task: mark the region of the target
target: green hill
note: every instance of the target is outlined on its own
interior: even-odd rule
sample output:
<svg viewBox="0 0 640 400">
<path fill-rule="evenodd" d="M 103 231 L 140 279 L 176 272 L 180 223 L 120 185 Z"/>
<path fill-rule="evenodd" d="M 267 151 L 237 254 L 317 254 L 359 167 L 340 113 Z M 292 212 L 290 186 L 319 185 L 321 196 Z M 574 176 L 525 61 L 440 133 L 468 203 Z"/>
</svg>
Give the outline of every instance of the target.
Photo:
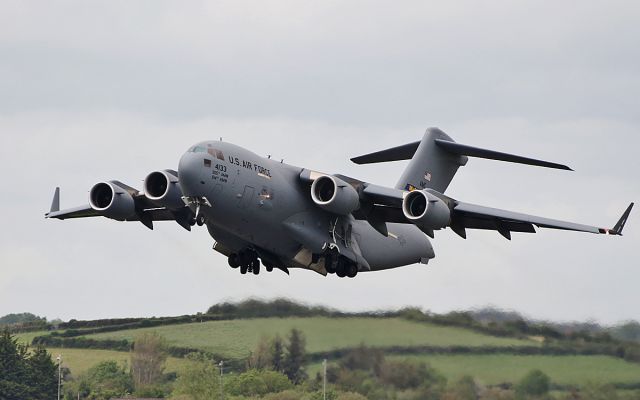
<svg viewBox="0 0 640 400">
<path fill-rule="evenodd" d="M 293 328 L 301 330 L 307 339 L 307 351 L 314 353 L 357 346 L 362 343 L 371 346 L 379 347 L 398 346 L 490 346 L 503 347 L 539 345 L 535 341 L 511 338 L 501 338 L 478 333 L 462 328 L 439 326 L 434 324 L 414 322 L 398 318 L 342 318 L 311 317 L 307 318 L 265 318 L 241 320 L 217 321 L 126 330 L 89 335 L 85 337 L 95 339 L 111 339 L 132 341 L 137 334 L 147 331 L 155 331 L 164 337 L 171 346 L 196 348 L 231 358 L 245 358 L 262 336 L 272 337 L 276 335 L 284 336 Z"/>
<path fill-rule="evenodd" d="M 62 353 L 66 364 L 76 376 L 101 360 L 115 360 L 122 363 L 128 361 L 130 348 L 138 334 L 153 331 L 165 338 L 171 354 L 167 367 L 168 372 L 177 371 L 188 362 L 181 356 L 194 351 L 208 353 L 218 360 L 223 359 L 230 372 L 243 369 L 246 359 L 263 337 L 287 336 L 291 329 L 299 329 L 305 336 L 309 363 L 307 369 L 311 377 L 320 370 L 320 361 L 324 358 L 335 365 L 351 349 L 363 345 L 380 349 L 387 357 L 428 363 L 451 381 L 470 374 L 486 385 L 516 382 L 532 369 L 540 369 L 550 376 L 554 384 L 564 387 L 581 386 L 591 382 L 613 383 L 623 387 L 640 387 L 640 348 L 636 343 L 621 341 L 601 332 L 586 332 L 563 333 L 544 323 L 533 323 L 515 317 L 502 320 L 478 321 L 469 313 L 432 314 L 413 309 L 377 314 L 369 313 L 347 314 L 321 308 L 309 308 L 282 300 L 266 304 L 254 300 L 236 305 L 224 304 L 212 307 L 208 313 L 189 316 L 153 318 L 126 318 L 109 320 L 75 321 L 60 324 L 60 330 L 23 333 L 17 335 L 20 341 L 43 343 L 54 355 Z"/>
</svg>

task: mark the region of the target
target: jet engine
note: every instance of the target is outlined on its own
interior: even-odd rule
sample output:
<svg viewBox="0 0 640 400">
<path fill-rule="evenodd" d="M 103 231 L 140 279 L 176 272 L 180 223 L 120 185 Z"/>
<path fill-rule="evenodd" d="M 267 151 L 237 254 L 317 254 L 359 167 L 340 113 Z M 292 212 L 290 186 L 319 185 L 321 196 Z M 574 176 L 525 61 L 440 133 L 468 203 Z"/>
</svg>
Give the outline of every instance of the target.
<svg viewBox="0 0 640 400">
<path fill-rule="evenodd" d="M 176 210 L 184 207 L 186 205 L 182 200 L 183 193 L 182 192 L 177 174 L 175 171 L 167 170 L 151 172 L 144 180 L 144 192 L 147 198 L 159 206 L 172 210 Z"/>
<path fill-rule="evenodd" d="M 360 208 L 359 194 L 351 185 L 336 177 L 328 175 L 323 175 L 315 179 L 311 187 L 311 196 L 315 204 L 324 209 L 332 213 L 342 215 L 347 215 Z"/>
<path fill-rule="evenodd" d="M 129 191 L 121 187 L 122 183 L 115 181 L 99 182 L 91 188 L 89 196 L 89 202 L 91 207 L 102 215 L 109 218 L 119 220 L 124 220 L 135 215 L 135 202 L 133 197 Z"/>
<path fill-rule="evenodd" d="M 450 218 L 450 210 L 446 203 L 436 196 L 426 191 L 420 191 L 416 190 L 408 193 L 403 200 L 402 209 L 405 216 L 409 221 L 417 226 L 424 231 L 432 234 L 432 231 L 444 228 L 449 224 Z"/>
</svg>

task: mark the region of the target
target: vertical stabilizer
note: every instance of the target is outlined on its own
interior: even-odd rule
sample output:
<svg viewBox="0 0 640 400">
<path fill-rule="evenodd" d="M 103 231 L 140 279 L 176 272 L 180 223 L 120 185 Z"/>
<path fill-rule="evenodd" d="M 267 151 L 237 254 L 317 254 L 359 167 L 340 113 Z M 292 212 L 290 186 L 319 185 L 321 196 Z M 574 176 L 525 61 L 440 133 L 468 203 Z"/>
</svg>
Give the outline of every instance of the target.
<svg viewBox="0 0 640 400">
<path fill-rule="evenodd" d="M 397 189 L 408 190 L 430 188 L 442 193 L 444 193 L 460 166 L 464 166 L 468 160 L 467 156 L 454 154 L 445 150 L 436 144 L 436 139 L 453 142 L 452 138 L 438 128 L 428 128 L 414 153 L 408 166 L 402 174 L 400 179 L 395 186 Z"/>
</svg>

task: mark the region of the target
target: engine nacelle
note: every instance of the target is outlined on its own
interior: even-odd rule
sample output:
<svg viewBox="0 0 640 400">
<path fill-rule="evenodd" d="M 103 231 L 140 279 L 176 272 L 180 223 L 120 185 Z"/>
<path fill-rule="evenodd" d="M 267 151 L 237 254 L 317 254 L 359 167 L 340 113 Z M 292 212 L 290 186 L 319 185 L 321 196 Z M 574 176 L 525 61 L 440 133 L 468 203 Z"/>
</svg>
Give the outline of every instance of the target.
<svg viewBox="0 0 640 400">
<path fill-rule="evenodd" d="M 102 215 L 109 218 L 119 220 L 124 220 L 136 214 L 134 199 L 129 191 L 121 187 L 122 183 L 115 181 L 103 182 L 98 183 L 91 188 L 89 196 L 89 202 L 91 207 Z"/>
<path fill-rule="evenodd" d="M 332 213 L 340 215 L 347 215 L 354 211 L 358 210 L 360 206 L 359 194 L 351 185 L 336 177 L 328 175 L 324 175 L 315 179 L 311 187 L 311 196 L 315 204 L 324 209 Z"/>
<path fill-rule="evenodd" d="M 402 209 L 405 216 L 408 220 L 417 226 L 422 230 L 427 232 L 444 228 L 449 225 L 450 217 L 450 210 L 446 203 L 436 196 L 426 191 L 415 190 L 407 193 L 403 200 Z"/>
<path fill-rule="evenodd" d="M 180 186 L 178 177 L 175 171 L 167 170 L 151 172 L 144 180 L 144 192 L 146 197 L 159 206 L 172 210 L 176 210 L 185 207 L 185 204 L 182 200 L 183 193 Z"/>
</svg>

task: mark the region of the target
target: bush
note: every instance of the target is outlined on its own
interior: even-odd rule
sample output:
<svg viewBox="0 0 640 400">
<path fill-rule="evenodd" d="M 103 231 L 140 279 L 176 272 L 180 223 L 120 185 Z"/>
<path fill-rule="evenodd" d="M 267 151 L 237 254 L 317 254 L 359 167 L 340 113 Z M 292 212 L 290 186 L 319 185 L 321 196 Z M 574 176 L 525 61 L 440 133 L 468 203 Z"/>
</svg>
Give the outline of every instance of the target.
<svg viewBox="0 0 640 400">
<path fill-rule="evenodd" d="M 471 376 L 464 376 L 457 381 L 447 390 L 447 394 L 454 399 L 459 400 L 476 400 L 478 397 L 478 389 L 474 380 Z"/>
<path fill-rule="evenodd" d="M 341 367 L 353 370 L 358 370 L 373 371 L 377 376 L 380 372 L 381 366 L 384 361 L 384 354 L 382 350 L 368 347 L 362 344 L 360 346 L 349 351 L 340 363 Z"/>
<path fill-rule="evenodd" d="M 390 385 L 402 390 L 416 388 L 438 382 L 441 378 L 435 370 L 429 367 L 424 363 L 416 363 L 405 361 L 385 361 L 380 372 L 380 379 L 383 384 Z"/>
<path fill-rule="evenodd" d="M 263 400 L 301 400 L 302 398 L 302 394 L 294 390 L 287 390 L 279 392 L 266 394 L 263 398 Z"/>
<path fill-rule="evenodd" d="M 338 394 L 338 395 L 336 400 L 367 400 L 367 398 L 361 394 L 352 392 L 345 392 Z"/>
<path fill-rule="evenodd" d="M 550 378 L 540 370 L 531 370 L 516 386 L 516 393 L 520 398 L 530 396 L 542 396 L 548 394 L 550 387 Z"/>
<path fill-rule="evenodd" d="M 103 361 L 93 366 L 72 385 L 68 389 L 67 397 L 75 398 L 77 392 L 84 398 L 95 399 L 107 399 L 115 397 L 120 397 L 133 392 L 133 383 L 131 376 L 125 368 L 120 366 L 114 361 Z"/>
<path fill-rule="evenodd" d="M 285 375 L 276 371 L 260 370 L 253 369 L 238 375 L 234 375 L 226 379 L 225 386 L 225 391 L 232 395 L 241 396 L 262 396 L 269 393 L 274 393 L 281 392 L 288 389 L 292 389 L 293 385 Z"/>
</svg>

